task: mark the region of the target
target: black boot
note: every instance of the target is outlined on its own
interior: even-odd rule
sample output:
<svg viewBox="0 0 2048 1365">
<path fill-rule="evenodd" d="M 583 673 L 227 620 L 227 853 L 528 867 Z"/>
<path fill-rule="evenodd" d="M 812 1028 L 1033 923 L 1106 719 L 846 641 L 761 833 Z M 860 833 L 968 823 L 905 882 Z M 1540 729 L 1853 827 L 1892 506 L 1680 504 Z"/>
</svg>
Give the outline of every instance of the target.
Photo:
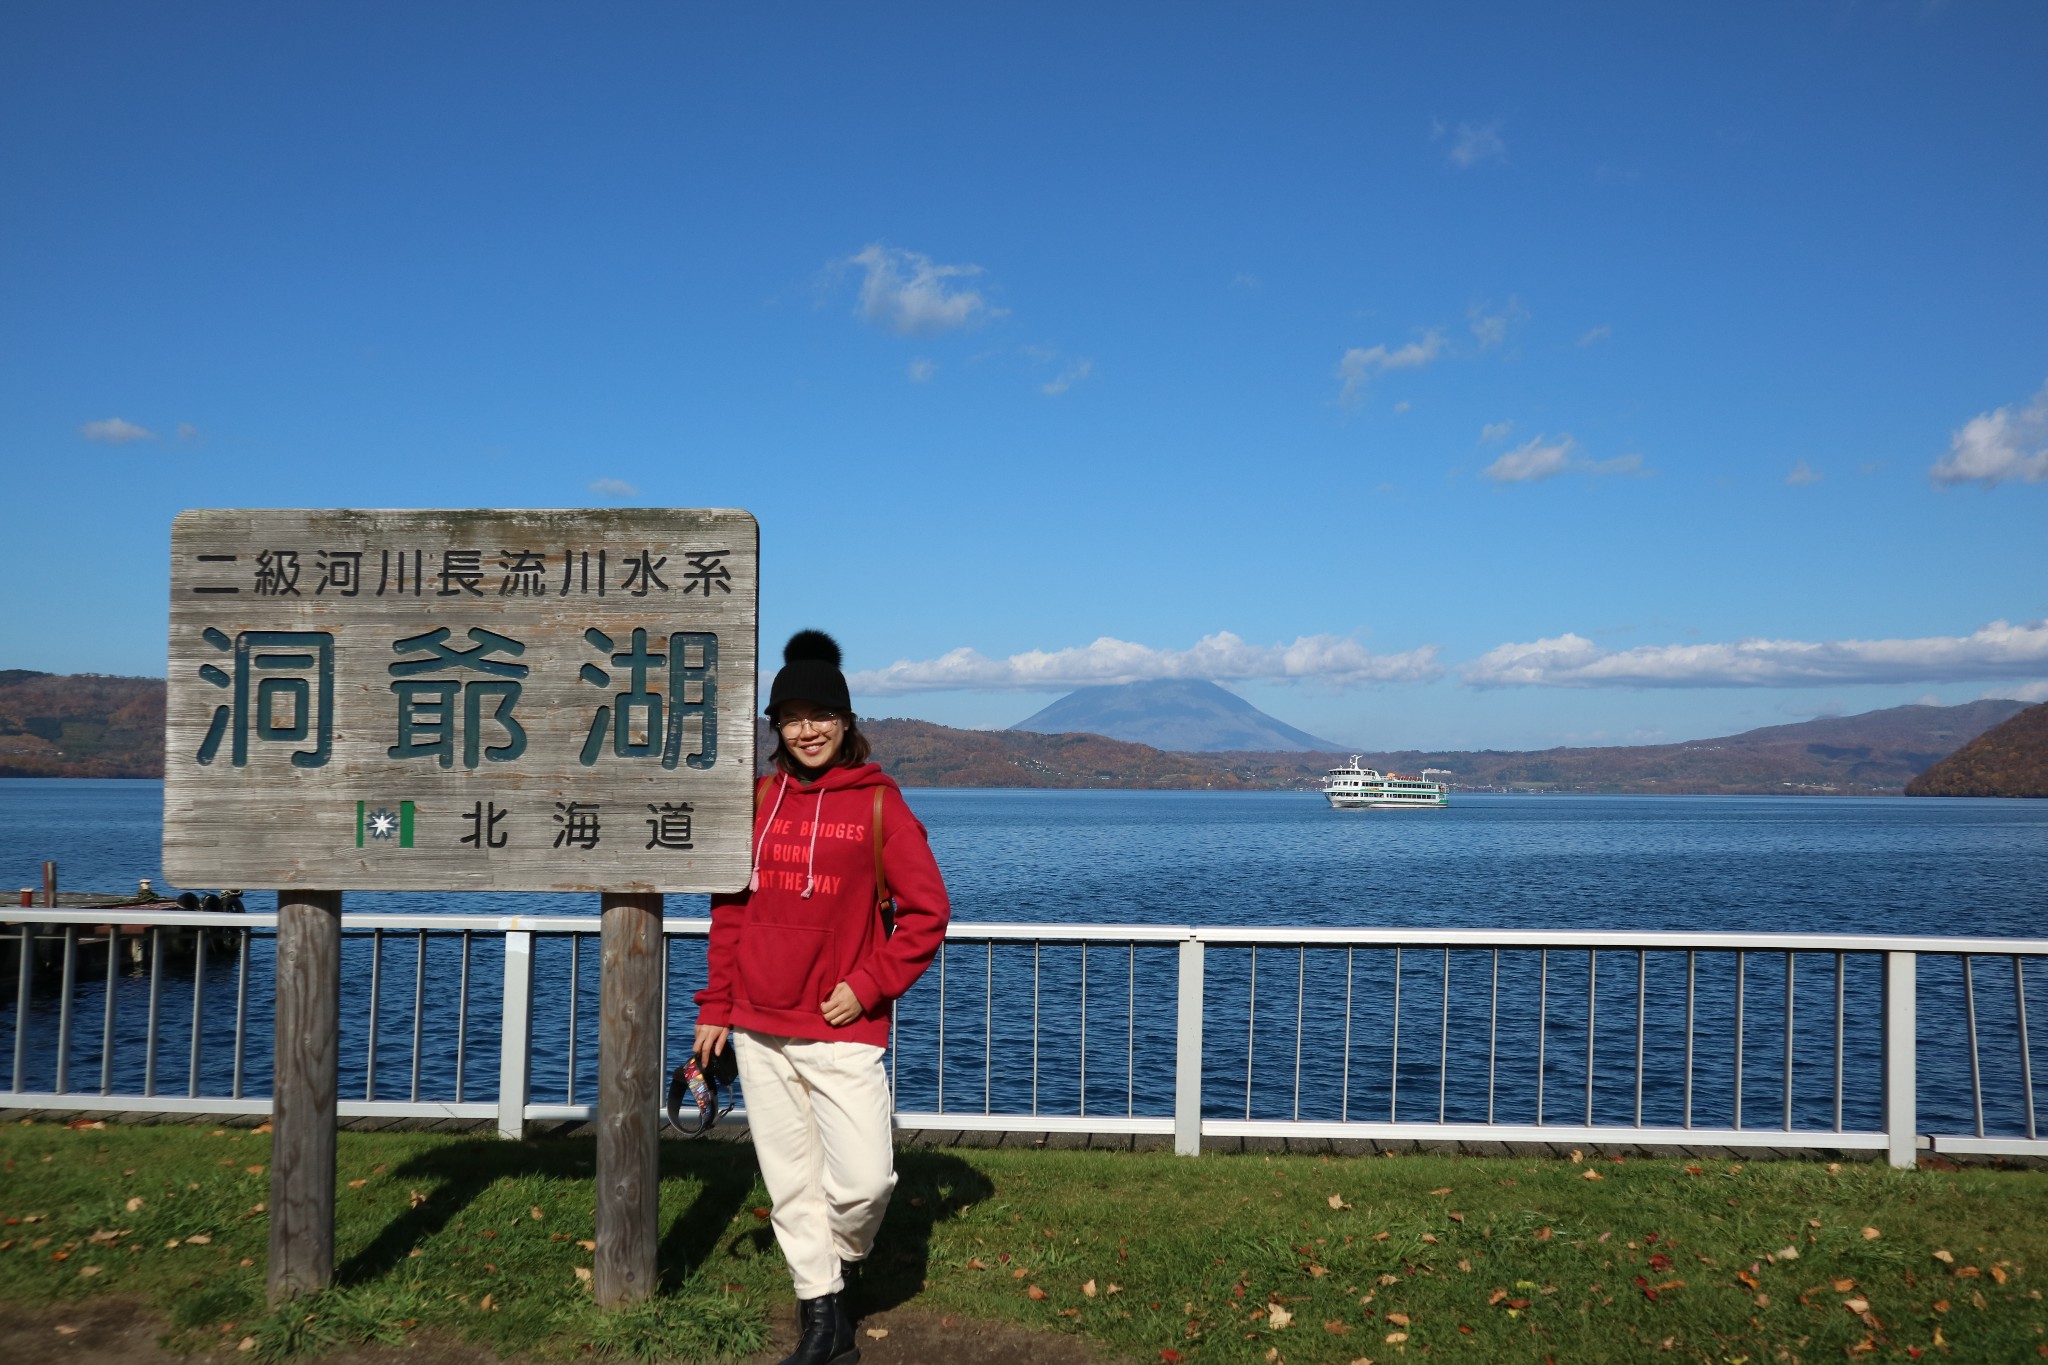
<svg viewBox="0 0 2048 1365">
<path fill-rule="evenodd" d="M 857 1365 L 860 1353 L 855 1345 L 852 1320 L 842 1311 L 836 1294 L 827 1294 L 812 1299 L 798 1300 L 800 1337 L 796 1350 L 782 1361 L 780 1365 Z"/>
</svg>

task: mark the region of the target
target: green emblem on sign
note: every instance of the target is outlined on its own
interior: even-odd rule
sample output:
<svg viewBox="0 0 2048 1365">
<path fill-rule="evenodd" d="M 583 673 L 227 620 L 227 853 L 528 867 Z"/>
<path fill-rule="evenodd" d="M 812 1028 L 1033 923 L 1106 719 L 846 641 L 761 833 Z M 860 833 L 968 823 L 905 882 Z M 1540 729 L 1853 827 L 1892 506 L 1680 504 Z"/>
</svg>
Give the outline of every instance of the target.
<svg viewBox="0 0 2048 1365">
<path fill-rule="evenodd" d="M 415 820 L 415 803 L 409 800 L 397 802 L 395 811 L 389 805 L 379 804 L 373 807 L 367 801 L 357 801 L 356 846 L 361 847 L 395 843 L 397 847 L 410 848 L 414 846 Z"/>
</svg>

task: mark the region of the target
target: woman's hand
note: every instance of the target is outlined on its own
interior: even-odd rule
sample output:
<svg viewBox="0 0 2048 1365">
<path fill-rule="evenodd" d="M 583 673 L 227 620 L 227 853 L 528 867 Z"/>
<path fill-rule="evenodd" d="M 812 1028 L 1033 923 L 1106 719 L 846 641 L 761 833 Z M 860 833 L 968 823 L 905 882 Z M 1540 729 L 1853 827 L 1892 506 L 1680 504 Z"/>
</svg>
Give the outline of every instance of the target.
<svg viewBox="0 0 2048 1365">
<path fill-rule="evenodd" d="M 834 1027 L 844 1027 L 858 1020 L 865 1011 L 865 1007 L 847 983 L 842 980 L 821 1004 L 821 1011 L 826 1021 Z"/>
<path fill-rule="evenodd" d="M 729 1031 L 728 1027 L 696 1024 L 694 1034 L 694 1053 L 699 1060 L 701 1066 L 708 1070 L 713 1056 L 722 1053 L 727 1045 Z"/>
</svg>

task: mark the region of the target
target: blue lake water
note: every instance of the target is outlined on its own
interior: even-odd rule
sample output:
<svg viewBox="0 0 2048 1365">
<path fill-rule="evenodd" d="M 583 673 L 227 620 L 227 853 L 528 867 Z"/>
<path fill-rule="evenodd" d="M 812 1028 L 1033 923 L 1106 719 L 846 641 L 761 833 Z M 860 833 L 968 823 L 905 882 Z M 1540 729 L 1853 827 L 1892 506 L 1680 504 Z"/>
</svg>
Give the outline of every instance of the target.
<svg viewBox="0 0 2048 1365">
<path fill-rule="evenodd" d="M 2048 936 L 2048 801 L 1459 795 L 1447 811 L 1334 812 L 1308 794 L 912 790 L 963 921 L 1809 932 Z M 1585 953 L 1503 955 L 1496 985 L 1490 953 L 1370 952 L 1264 950 L 1254 969 L 1248 949 L 1210 951 L 1204 1101 L 1213 1114 L 1481 1119 L 1570 1121 L 1631 1119 L 1637 1090 L 1635 954 L 1603 953 L 1590 984 Z M 945 960 L 945 1108 L 1028 1107 L 1060 1113 L 1170 1110 L 1174 954 L 1104 942 L 1089 947 L 1085 993 L 1078 946 L 955 945 Z M 488 937 L 469 944 L 467 1029 L 457 1027 L 464 947 L 459 935 L 347 945 L 343 1094 L 435 1098 L 489 1098 L 496 1086 L 498 948 Z M 121 891 L 158 874 L 162 785 L 151 782 L 0 780 L 0 878 L 35 887 L 43 858 L 57 859 L 66 889 Z M 1695 965 L 1694 1120 L 1725 1125 L 1740 1093 L 1746 1126 L 1783 1122 L 1785 962 L 1761 953 L 1742 964 L 1742 1072 L 1737 1092 L 1735 960 L 1704 956 Z M 564 1100 L 594 1098 L 596 948 L 546 939 L 537 963 L 533 1097 Z M 1973 1125 L 1959 961 L 1922 962 L 1922 1104 L 1944 1132 Z M 1792 1110 L 1798 1124 L 1832 1122 L 1836 1052 L 1832 956 L 1807 954 L 1795 962 Z M 1650 954 L 1645 962 L 1644 1119 L 1679 1123 L 1685 1111 L 1684 954 Z M 1976 959 L 1974 970 L 1987 1129 L 2024 1125 L 2014 976 L 2008 961 Z M 1875 1124 L 1877 960 L 1849 959 L 1841 1050 L 1846 1127 Z M 940 1102 L 938 970 L 901 1006 L 899 1105 L 928 1110 Z M 589 914 L 595 930 L 595 896 L 350 893 L 350 911 Z M 198 1089 L 220 1094 L 231 1084 L 237 963 L 215 956 L 205 974 Z M 157 1088 L 182 1095 L 190 1087 L 191 967 L 185 963 L 156 984 L 162 1027 Z M 116 979 L 117 1046 L 107 1073 L 114 1090 L 140 1089 L 147 1060 L 129 1036 L 149 1011 L 150 981 L 135 974 Z M 268 1089 L 268 939 L 253 943 L 244 1048 L 251 1094 Z M 80 988 L 71 1085 L 99 1088 L 103 985 Z M 702 971 L 701 947 L 679 941 L 671 954 L 670 1052 L 677 1061 Z M 2048 1046 L 2046 963 L 2025 978 L 2032 1051 Z M 24 1083 L 48 1084 L 55 1053 L 32 1046 Z M 47 987 L 31 1003 L 39 1045 L 56 1004 Z M 12 991 L 5 992 L 0 1059 L 12 1056 Z M 365 1023 L 373 978 L 381 1011 L 375 1044 Z M 670 914 L 702 914 L 702 897 L 671 897 Z"/>
</svg>

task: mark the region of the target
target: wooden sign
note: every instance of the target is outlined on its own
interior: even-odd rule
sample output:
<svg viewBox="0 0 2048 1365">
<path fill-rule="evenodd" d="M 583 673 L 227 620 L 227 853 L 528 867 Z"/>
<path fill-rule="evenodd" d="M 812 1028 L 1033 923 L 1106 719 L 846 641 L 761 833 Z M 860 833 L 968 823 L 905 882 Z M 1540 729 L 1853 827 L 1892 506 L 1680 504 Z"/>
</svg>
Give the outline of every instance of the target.
<svg viewBox="0 0 2048 1365">
<path fill-rule="evenodd" d="M 164 840 L 164 874 L 176 885 L 270 888 L 682 892 L 738 891 L 749 877 L 757 658 L 758 524 L 746 511 L 634 508 L 614 511 L 188 511 L 173 523 Z"/>
</svg>

